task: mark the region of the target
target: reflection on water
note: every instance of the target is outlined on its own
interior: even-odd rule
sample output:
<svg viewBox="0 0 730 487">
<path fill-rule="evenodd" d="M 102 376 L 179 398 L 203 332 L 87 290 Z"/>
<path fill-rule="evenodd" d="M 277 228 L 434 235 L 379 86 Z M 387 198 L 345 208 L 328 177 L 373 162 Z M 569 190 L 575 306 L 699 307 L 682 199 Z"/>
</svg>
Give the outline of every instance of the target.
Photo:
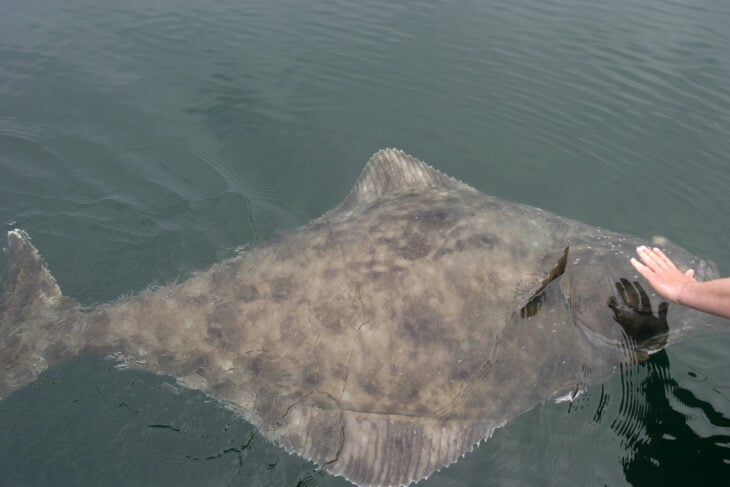
<svg viewBox="0 0 730 487">
<path fill-rule="evenodd" d="M 268 485 L 275 486 L 315 485 L 346 486 L 347 482 L 319 483 L 320 476 L 311 464 L 287 454 L 267 441 L 249 424 L 200 394 L 178 388 L 171 379 L 127 370 L 113 370 L 115 365 L 102 359 L 82 358 L 44 374 L 38 382 L 0 403 L 4 426 L 0 438 L 0 468 L 3 474 L 3 485 L 147 485 L 164 486 L 187 485 Z"/>
<path fill-rule="evenodd" d="M 0 403 L 0 469 L 8 485 L 113 485 L 220 485 L 229 484 L 338 487 L 350 485 L 341 478 L 335 478 L 272 445 L 249 424 L 198 393 L 179 389 L 171 379 L 128 370 L 114 370 L 114 364 L 100 358 L 80 358 L 44 374 L 39 381 Z M 723 485 L 730 469 L 730 419 L 712 404 L 696 396 L 671 375 L 667 352 L 658 352 L 646 363 L 630 368 L 603 385 L 593 387 L 571 404 L 545 404 L 497 432 L 493 438 L 456 464 L 436 474 L 422 485 L 445 486 L 565 485 L 566 477 L 575 485 L 709 485 Z M 691 369 L 685 373 L 691 381 L 708 381 Z"/>
<path fill-rule="evenodd" d="M 32 235 L 65 293 L 86 304 L 111 300 L 155 283 L 168 282 L 303 223 L 337 204 L 347 193 L 370 154 L 382 147 L 399 146 L 486 192 L 544 208 L 597 225 L 647 238 L 658 233 L 716 262 L 726 275 L 730 272 L 729 162 L 730 147 L 730 3 L 711 0 L 585 0 L 350 1 L 346 0 L 213 2 L 129 1 L 114 6 L 98 0 L 8 1 L 0 18 L 0 218 L 4 230 L 19 225 Z M 127 372 L 110 372 L 102 359 L 80 359 L 50 372 L 37 384 L 0 403 L 0 477 L 16 484 L 171 485 L 346 485 L 263 441 L 246 423 L 192 393 L 171 391 L 163 379 Z M 679 346 L 590 389 L 572 403 L 542 405 L 496 433 L 490 441 L 424 485 L 718 485 L 728 479 L 729 341 L 713 336 Z"/>
<path fill-rule="evenodd" d="M 730 417 L 714 408 L 712 404 L 698 397 L 690 390 L 683 388 L 670 374 L 670 362 L 665 350 L 653 355 L 649 361 L 638 366 L 646 370 L 642 381 L 636 385 L 641 395 L 637 402 L 646 404 L 635 420 L 641 423 L 642 435 L 637 437 L 630 432 L 617 432 L 625 437 L 627 452 L 623 465 L 627 481 L 635 486 L 666 485 L 723 485 L 730 476 Z M 702 381 L 708 380 L 691 370 L 688 374 L 689 380 Z M 692 423 L 701 423 L 701 428 L 693 428 Z"/>
</svg>

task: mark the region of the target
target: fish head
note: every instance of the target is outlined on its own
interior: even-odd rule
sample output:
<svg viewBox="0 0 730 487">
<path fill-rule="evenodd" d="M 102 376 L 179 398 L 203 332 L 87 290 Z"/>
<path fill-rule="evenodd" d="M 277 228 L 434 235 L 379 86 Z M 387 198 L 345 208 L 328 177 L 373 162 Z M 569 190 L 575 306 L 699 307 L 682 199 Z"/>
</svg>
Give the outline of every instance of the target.
<svg viewBox="0 0 730 487">
<path fill-rule="evenodd" d="M 730 329 L 730 321 L 669 301 L 657 293 L 648 281 L 638 274 L 630 262 L 637 246 L 647 244 L 637 239 L 625 239 L 611 244 L 596 247 L 595 243 L 572 246 L 560 287 L 566 311 L 570 319 L 591 344 L 601 349 L 616 350 L 636 358 L 643 359 L 672 343 L 699 332 L 726 329 Z M 680 270 L 694 269 L 697 280 L 704 281 L 719 277 L 717 267 L 713 262 L 701 259 L 682 248 L 667 242 L 665 250 Z"/>
</svg>

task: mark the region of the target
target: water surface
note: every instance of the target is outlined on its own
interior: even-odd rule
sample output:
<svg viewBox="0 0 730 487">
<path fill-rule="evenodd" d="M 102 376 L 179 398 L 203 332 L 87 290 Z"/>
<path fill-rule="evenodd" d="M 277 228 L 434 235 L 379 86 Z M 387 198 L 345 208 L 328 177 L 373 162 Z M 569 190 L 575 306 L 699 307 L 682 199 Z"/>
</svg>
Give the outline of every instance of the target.
<svg viewBox="0 0 730 487">
<path fill-rule="evenodd" d="M 32 1 L 7 0 L 0 16 L 0 222 L 5 230 L 18 226 L 30 232 L 65 293 L 86 304 L 108 301 L 158 283 L 168 283 L 320 215 L 344 198 L 369 156 L 380 147 L 399 147 L 485 192 L 607 228 L 647 238 L 659 234 L 715 262 L 730 276 L 730 28 L 730 4 L 711 0 L 617 0 L 324 1 L 130 1 L 112 5 L 98 0 Z M 252 427 L 194 392 L 177 390 L 169 379 L 114 369 L 104 358 L 85 357 L 46 373 L 38 382 L 0 403 L 0 477 L 15 485 L 347 485 L 266 442 Z M 501 430 L 477 451 L 422 485 L 610 485 L 726 485 L 730 469 L 730 335 L 699 337 L 674 347 L 588 391 L 574 403 L 542 405 Z"/>
</svg>

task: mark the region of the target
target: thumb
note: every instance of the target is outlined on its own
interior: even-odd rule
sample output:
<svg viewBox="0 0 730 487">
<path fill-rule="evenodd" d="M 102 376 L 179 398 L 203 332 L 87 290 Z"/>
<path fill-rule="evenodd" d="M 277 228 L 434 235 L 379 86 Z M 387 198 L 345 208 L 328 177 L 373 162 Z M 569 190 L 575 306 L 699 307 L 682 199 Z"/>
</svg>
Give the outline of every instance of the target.
<svg viewBox="0 0 730 487">
<path fill-rule="evenodd" d="M 692 269 L 688 269 L 685 273 L 685 275 L 689 277 L 694 279 L 694 270 Z"/>
</svg>

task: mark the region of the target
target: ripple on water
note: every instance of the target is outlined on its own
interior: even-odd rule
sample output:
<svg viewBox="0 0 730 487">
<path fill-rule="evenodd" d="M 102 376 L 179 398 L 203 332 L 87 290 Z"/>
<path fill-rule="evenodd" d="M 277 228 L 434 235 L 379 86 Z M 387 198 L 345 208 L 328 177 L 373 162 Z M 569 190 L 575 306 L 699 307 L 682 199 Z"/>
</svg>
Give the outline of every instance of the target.
<svg viewBox="0 0 730 487">
<path fill-rule="evenodd" d="M 0 19 L 0 221 L 30 230 L 66 292 L 85 303 L 104 301 L 158 282 L 169 282 L 232 253 L 237 245 L 264 240 L 281 229 L 293 228 L 337 203 L 347 192 L 368 156 L 382 146 L 400 146 L 481 189 L 628 233 L 662 234 L 728 266 L 730 247 L 727 156 L 730 152 L 730 57 L 728 46 L 729 2 L 524 0 L 447 2 L 443 1 L 260 0 L 184 3 L 134 0 L 113 5 L 93 0 L 70 2 L 10 2 Z M 437 474 L 429 485 L 652 485 L 648 472 L 668 485 L 689 484 L 698 471 L 725 472 L 716 466 L 728 460 L 727 402 L 730 397 L 722 351 L 728 347 L 711 338 L 701 346 L 654 357 L 647 363 L 629 367 L 603 385 L 595 385 L 572 403 L 542 405 L 503 428 L 463 461 Z M 11 431 L 8 445 L 21 447 L 10 466 L 0 461 L 2 472 L 53 474 L 53 465 L 73 465 L 77 474 L 99 481 L 94 465 L 115 468 L 109 479 L 174 479 L 178 484 L 251 479 L 278 485 L 346 485 L 342 480 L 320 475 L 256 437 L 249 449 L 241 449 L 248 428 L 199 446 L 197 439 L 220 433 L 220 421 L 194 423 L 216 413 L 178 402 L 127 386 L 155 382 L 146 376 L 114 382 L 102 364 L 94 370 L 63 369 L 13 407 L 4 401 L 1 434 Z M 70 375 L 80 382 L 65 395 L 54 386 Z M 46 414 L 53 407 L 69 407 L 56 415 Z M 63 422 L 75 414 L 77 429 Z"/>
</svg>

